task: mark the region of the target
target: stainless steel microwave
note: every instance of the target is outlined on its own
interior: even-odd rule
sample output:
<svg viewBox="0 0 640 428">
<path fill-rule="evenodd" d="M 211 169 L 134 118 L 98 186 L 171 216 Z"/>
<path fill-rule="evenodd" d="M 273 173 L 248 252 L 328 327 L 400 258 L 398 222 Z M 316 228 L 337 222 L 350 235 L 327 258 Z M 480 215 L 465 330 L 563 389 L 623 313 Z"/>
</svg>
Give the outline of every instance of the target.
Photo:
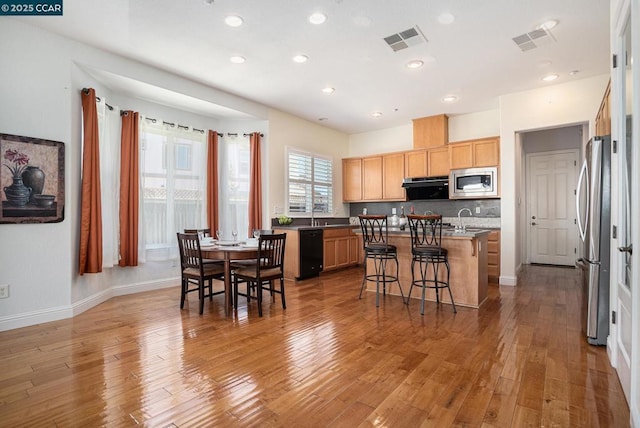
<svg viewBox="0 0 640 428">
<path fill-rule="evenodd" d="M 499 196 L 498 189 L 498 167 L 484 167 L 481 168 L 454 169 L 450 171 L 449 180 L 449 195 L 450 199 L 467 199 L 496 198 Z"/>
</svg>

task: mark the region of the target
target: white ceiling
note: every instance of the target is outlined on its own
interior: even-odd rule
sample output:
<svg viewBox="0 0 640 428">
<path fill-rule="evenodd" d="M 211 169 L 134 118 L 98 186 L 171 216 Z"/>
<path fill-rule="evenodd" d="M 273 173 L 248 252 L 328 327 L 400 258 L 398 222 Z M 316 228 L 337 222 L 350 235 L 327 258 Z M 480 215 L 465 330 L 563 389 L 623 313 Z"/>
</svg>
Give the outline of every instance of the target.
<svg viewBox="0 0 640 428">
<path fill-rule="evenodd" d="M 403 125 L 415 118 L 444 113 L 452 115 L 496 109 L 500 95 L 609 73 L 609 0 L 216 0 L 209 6 L 204 0 L 65 0 L 63 17 L 21 17 L 23 21 L 210 86 L 313 121 L 326 117 L 322 124 L 349 133 L 356 133 Z M 168 100 L 184 109 L 222 117 L 243 117 L 238 113 L 194 99 L 183 99 L 135 82 L 102 73 L 104 83 L 115 90 L 164 103 Z M 531 31 L 548 18 L 559 22 L 551 32 L 556 40 L 527 52 L 521 51 L 512 38 Z M 394 53 L 383 38 L 418 25 L 429 41 Z M 308 23 L 307 17 L 314 11 L 323 11 L 328 17 L 326 23 L 318 26 Z M 242 15 L 245 24 L 235 29 L 224 24 L 224 17 L 230 14 Z M 448 25 L 438 23 L 438 16 L 445 12 L 455 15 L 455 21 Z M 414 58 L 424 61 L 422 69 L 410 70 L 405 65 Z M 295 64 L 291 58 L 299 52 L 310 57 L 306 64 Z M 560 77 L 552 83 L 541 82 L 541 76 L 556 72 Z M 455 104 L 444 104 L 441 98 L 454 93 L 459 99 Z M 243 55 L 247 61 L 240 65 L 229 63 L 232 55 Z M 326 85 L 337 89 L 330 96 L 320 91 Z M 373 111 L 383 112 L 380 118 L 371 117 Z"/>
</svg>

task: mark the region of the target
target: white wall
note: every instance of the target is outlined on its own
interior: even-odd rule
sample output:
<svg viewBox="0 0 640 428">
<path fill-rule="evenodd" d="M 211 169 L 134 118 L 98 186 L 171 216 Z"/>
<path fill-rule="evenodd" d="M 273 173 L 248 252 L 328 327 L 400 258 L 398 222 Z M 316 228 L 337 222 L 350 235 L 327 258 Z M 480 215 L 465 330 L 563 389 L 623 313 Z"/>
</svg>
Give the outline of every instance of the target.
<svg viewBox="0 0 640 428">
<path fill-rule="evenodd" d="M 413 123 L 408 123 L 401 126 L 375 131 L 349 135 L 348 152 L 348 156 L 353 157 L 366 156 L 375 154 L 409 150 L 413 149 Z"/>
<path fill-rule="evenodd" d="M 449 142 L 456 142 L 474 139 L 497 136 L 500 132 L 500 113 L 498 109 L 479 112 L 450 116 L 448 121 L 449 125 Z"/>
<path fill-rule="evenodd" d="M 585 123 L 590 123 L 593 131 L 593 125 L 609 76 L 604 75 L 522 92 L 500 96 L 500 122 L 501 196 L 501 284 L 515 285 L 517 271 L 522 261 L 520 238 L 522 229 L 519 220 L 521 213 L 517 195 L 521 194 L 521 172 L 522 142 L 516 140 L 516 134 L 520 132 Z"/>
<path fill-rule="evenodd" d="M 269 215 L 273 217 L 278 213 L 283 213 L 285 208 L 285 155 L 287 147 L 293 147 L 301 150 L 332 157 L 333 161 L 334 203 L 334 216 L 348 216 L 348 205 L 342 203 L 342 164 L 341 159 L 348 156 L 349 144 L 348 135 L 343 133 L 276 110 L 269 110 L 269 134 L 270 138 L 269 184 L 268 192 L 270 196 L 268 208 Z"/>
<path fill-rule="evenodd" d="M 96 305 L 112 296 L 177 284 L 179 270 L 170 263 L 148 263 L 135 268 L 111 268 L 101 273 L 78 276 L 78 266 L 82 115 L 80 91 L 84 87 L 93 87 L 113 104 L 159 118 L 169 118 L 195 127 L 210 128 L 223 132 L 243 132 L 259 131 L 264 133 L 263 154 L 265 182 L 263 192 L 265 206 L 273 206 L 270 197 L 283 204 L 283 176 L 284 146 L 290 145 L 333 156 L 336 161 L 336 201 L 341 201 L 341 158 L 347 156 L 349 139 L 345 134 L 277 112 L 259 104 L 87 46 L 6 17 L 0 27 L 0 132 L 65 142 L 65 220 L 55 224 L 0 224 L 0 284 L 10 284 L 10 298 L 0 300 L 0 330 L 4 330 L 69 317 Z M 252 120 L 220 120 L 113 93 L 97 81 L 90 72 L 96 68 L 234 109 L 257 118 Z M 338 204 L 338 211 L 342 216 L 346 212 L 342 204 Z M 270 214 L 267 208 L 263 220 L 268 223 Z M 267 116 L 274 118 L 272 126 L 266 123 Z"/>
</svg>

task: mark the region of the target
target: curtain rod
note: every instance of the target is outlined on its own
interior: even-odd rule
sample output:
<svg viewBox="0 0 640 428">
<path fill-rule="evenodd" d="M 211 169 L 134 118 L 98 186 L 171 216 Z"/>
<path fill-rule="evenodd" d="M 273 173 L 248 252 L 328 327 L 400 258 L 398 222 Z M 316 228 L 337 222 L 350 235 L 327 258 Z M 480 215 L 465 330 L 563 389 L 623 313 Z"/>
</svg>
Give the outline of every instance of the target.
<svg viewBox="0 0 640 428">
<path fill-rule="evenodd" d="M 236 133 L 227 133 L 227 136 L 234 137 L 236 137 L 240 134 Z M 251 133 L 243 133 L 244 138 L 245 137 L 247 137 L 253 134 Z M 219 134 L 221 133 L 217 134 L 221 137 L 225 135 L 223 134 Z M 264 134 L 260 133 L 259 135 L 262 137 L 264 137 Z"/>
<path fill-rule="evenodd" d="M 111 111 L 115 110 L 114 109 L 112 106 L 105 102 L 105 106 Z M 96 101 L 99 102 L 101 101 L 101 98 L 100 97 L 96 97 Z"/>
<path fill-rule="evenodd" d="M 167 125 L 171 127 L 176 127 L 176 123 L 172 122 L 163 121 L 162 123 L 163 125 Z M 185 125 L 177 124 L 177 128 L 187 130 L 191 127 Z M 205 131 L 202 129 L 192 128 L 193 132 L 198 132 L 204 134 Z M 148 120 L 153 123 L 156 123 L 157 121 L 155 118 L 145 117 L 146 120 Z"/>
</svg>

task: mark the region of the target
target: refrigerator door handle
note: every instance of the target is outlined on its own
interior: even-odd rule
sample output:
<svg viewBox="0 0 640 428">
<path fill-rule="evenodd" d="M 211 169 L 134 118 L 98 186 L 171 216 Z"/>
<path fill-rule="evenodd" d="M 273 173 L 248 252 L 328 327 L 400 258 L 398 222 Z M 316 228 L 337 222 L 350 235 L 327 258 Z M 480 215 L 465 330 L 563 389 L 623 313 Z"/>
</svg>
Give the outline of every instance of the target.
<svg viewBox="0 0 640 428">
<path fill-rule="evenodd" d="M 576 199 L 576 211 L 578 227 L 581 239 L 584 243 L 586 236 L 586 230 L 588 219 L 588 209 L 585 210 L 585 215 L 584 228 L 581 219 L 581 214 L 580 210 L 581 204 L 580 198 L 582 185 L 583 181 L 587 186 L 589 181 L 588 172 L 586 159 L 583 164 L 580 172 L 577 186 Z M 586 190 L 586 207 L 589 208 L 589 192 L 587 187 Z"/>
</svg>

